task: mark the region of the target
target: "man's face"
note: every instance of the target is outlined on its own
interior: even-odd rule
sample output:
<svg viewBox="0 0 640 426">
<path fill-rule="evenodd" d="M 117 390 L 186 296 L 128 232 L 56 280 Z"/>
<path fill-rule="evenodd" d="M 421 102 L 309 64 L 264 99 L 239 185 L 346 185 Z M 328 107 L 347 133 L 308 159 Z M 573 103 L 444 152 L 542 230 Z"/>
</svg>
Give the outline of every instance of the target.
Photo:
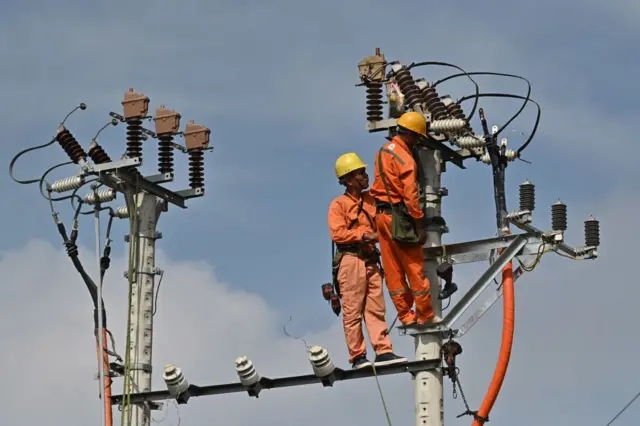
<svg viewBox="0 0 640 426">
<path fill-rule="evenodd" d="M 348 184 L 350 187 L 357 188 L 363 190 L 369 187 L 369 178 L 365 168 L 354 170 L 348 180 Z"/>
</svg>

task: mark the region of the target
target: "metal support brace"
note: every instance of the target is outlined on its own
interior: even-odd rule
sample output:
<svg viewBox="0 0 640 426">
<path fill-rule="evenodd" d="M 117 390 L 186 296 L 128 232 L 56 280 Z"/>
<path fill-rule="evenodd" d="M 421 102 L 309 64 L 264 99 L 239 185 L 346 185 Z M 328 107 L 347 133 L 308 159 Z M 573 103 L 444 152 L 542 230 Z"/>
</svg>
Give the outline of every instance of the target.
<svg viewBox="0 0 640 426">
<path fill-rule="evenodd" d="M 457 320 L 471 305 L 501 271 L 527 244 L 527 238 L 520 234 L 498 257 L 495 261 L 482 275 L 465 295 L 461 299 L 448 313 L 442 321 L 446 328 L 450 328 Z"/>
<path fill-rule="evenodd" d="M 451 333 L 457 334 L 457 330 L 453 330 L 452 326 L 459 318 L 472 304 L 509 262 L 522 251 L 528 242 L 527 237 L 523 235 L 519 235 L 511 241 L 509 245 L 481 276 L 460 300 L 448 313 L 441 322 L 430 324 L 423 326 L 398 327 L 400 335 L 408 335 L 417 336 L 425 334 L 434 334 L 443 336 L 447 336 Z"/>
</svg>

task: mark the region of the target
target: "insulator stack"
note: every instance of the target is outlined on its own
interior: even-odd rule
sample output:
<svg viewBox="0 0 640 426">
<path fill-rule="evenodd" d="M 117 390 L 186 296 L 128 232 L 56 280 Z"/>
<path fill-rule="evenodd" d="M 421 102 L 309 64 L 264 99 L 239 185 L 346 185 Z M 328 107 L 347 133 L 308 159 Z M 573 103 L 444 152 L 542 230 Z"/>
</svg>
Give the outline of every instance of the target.
<svg viewBox="0 0 640 426">
<path fill-rule="evenodd" d="M 567 206 L 559 200 L 551 206 L 551 211 L 552 229 L 555 231 L 565 231 L 567 228 Z"/>
<path fill-rule="evenodd" d="M 174 157 L 173 136 L 170 134 L 163 134 L 158 136 L 158 144 L 159 148 L 158 163 L 158 171 L 161 173 L 173 173 L 174 169 Z"/>
<path fill-rule="evenodd" d="M 447 105 L 446 104 L 446 108 L 449 114 L 454 118 L 461 119 L 466 121 L 466 117 L 464 113 L 464 112 L 459 104 L 454 102 Z M 467 122 L 463 128 L 467 131 L 472 133 L 472 129 L 468 122 Z"/>
<path fill-rule="evenodd" d="M 140 117 L 132 117 L 127 120 L 127 140 L 126 155 L 130 158 L 142 157 L 142 133 L 142 121 Z"/>
<path fill-rule="evenodd" d="M 122 206 L 115 209 L 114 214 L 115 217 L 120 219 L 129 218 L 129 211 L 127 206 Z"/>
<path fill-rule="evenodd" d="M 176 367 L 171 364 L 167 364 L 164 369 L 163 378 L 171 395 L 176 397 L 188 390 L 189 384 L 183 374 L 180 368 Z"/>
<path fill-rule="evenodd" d="M 89 147 L 88 155 L 92 160 L 95 164 L 100 164 L 107 163 L 112 161 L 108 154 L 104 150 L 96 141 L 92 141 Z"/>
<path fill-rule="evenodd" d="M 374 122 L 380 121 L 384 118 L 383 108 L 383 84 L 380 82 L 369 82 L 365 85 L 366 89 L 366 99 L 367 121 Z"/>
<path fill-rule="evenodd" d="M 600 243 L 600 236 L 599 221 L 590 215 L 584 223 L 585 246 L 590 247 L 599 247 Z"/>
<path fill-rule="evenodd" d="M 510 149 L 506 149 L 504 153 L 505 158 L 506 157 L 507 161 L 512 161 L 516 160 L 518 155 L 516 151 Z M 480 157 L 480 161 L 481 161 L 486 164 L 491 164 L 491 159 L 489 153 L 485 153 Z"/>
<path fill-rule="evenodd" d="M 467 123 L 461 119 L 446 119 L 440 120 L 432 121 L 429 126 L 431 130 L 441 133 L 448 133 L 455 132 L 459 131 L 465 127 Z"/>
<path fill-rule="evenodd" d="M 71 160 L 76 164 L 78 164 L 83 161 L 86 161 L 87 155 L 83 148 L 81 146 L 71 132 L 62 125 L 58 129 L 57 134 L 55 138 L 60 145 Z"/>
<path fill-rule="evenodd" d="M 194 149 L 189 151 L 188 150 L 189 162 L 189 184 L 192 189 L 200 188 L 204 188 L 204 151 L 201 149 Z"/>
<path fill-rule="evenodd" d="M 431 84 L 427 83 L 421 90 L 421 94 L 424 102 L 427 109 L 431 114 L 433 120 L 443 120 L 448 118 L 448 112 L 445 105 L 440 99 L 439 95 L 436 90 Z"/>
<path fill-rule="evenodd" d="M 331 359 L 327 350 L 320 346 L 315 345 L 309 348 L 310 360 L 313 369 L 315 374 L 319 377 L 325 377 L 332 373 L 335 369 Z"/>
<path fill-rule="evenodd" d="M 459 137 L 453 140 L 454 143 L 461 148 L 466 149 L 471 149 L 480 148 L 484 146 L 485 142 L 483 137 L 479 135 L 475 135 L 473 136 L 465 136 Z"/>
<path fill-rule="evenodd" d="M 257 373 L 253 364 L 246 356 L 242 356 L 235 359 L 236 366 L 236 370 L 240 379 L 241 383 L 245 386 L 249 387 L 254 385 L 260 381 L 260 377 L 258 373 Z"/>
<path fill-rule="evenodd" d="M 406 104 L 414 109 L 422 103 L 422 95 L 412 76 L 411 72 L 405 67 L 403 66 L 394 72 L 395 79 L 402 94 L 404 95 Z"/>
<path fill-rule="evenodd" d="M 56 181 L 48 187 L 50 190 L 57 193 L 61 193 L 77 189 L 81 187 L 84 182 L 84 178 L 81 176 L 70 176 L 72 177 L 67 177 Z"/>
<path fill-rule="evenodd" d="M 101 189 L 87 193 L 83 199 L 83 201 L 87 204 L 93 205 L 96 204 L 96 197 L 98 203 L 104 203 L 112 201 L 116 199 L 116 191 L 110 188 L 104 188 L 106 189 Z"/>
<path fill-rule="evenodd" d="M 535 208 L 535 185 L 527 180 L 519 185 L 519 201 L 520 211 L 524 211 L 526 210 L 532 212 Z"/>
</svg>

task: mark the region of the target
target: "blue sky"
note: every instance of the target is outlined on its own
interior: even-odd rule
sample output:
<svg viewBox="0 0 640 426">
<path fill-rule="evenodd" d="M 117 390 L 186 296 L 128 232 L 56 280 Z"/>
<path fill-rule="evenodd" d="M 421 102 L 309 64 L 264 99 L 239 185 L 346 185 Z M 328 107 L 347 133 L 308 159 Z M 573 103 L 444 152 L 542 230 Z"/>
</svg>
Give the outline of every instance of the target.
<svg viewBox="0 0 640 426">
<path fill-rule="evenodd" d="M 364 132 L 364 94 L 358 84 L 357 63 L 379 46 L 388 58 L 408 62 L 424 60 L 452 62 L 470 71 L 497 71 L 523 75 L 533 83 L 533 97 L 544 107 L 540 130 L 524 157 L 534 164 L 512 163 L 508 170 L 510 208 L 516 208 L 517 185 L 527 177 L 537 185 L 536 224 L 549 226 L 548 206 L 558 198 L 568 203 L 571 241 L 580 245 L 582 222 L 590 213 L 603 220 L 603 255 L 597 262 L 577 264 L 546 259 L 540 271 L 528 276 L 519 303 L 521 353 L 514 355 L 513 377 L 547 365 L 522 347 L 541 347 L 550 337 L 539 327 L 540 304 L 559 343 L 548 352 L 595 346 L 608 356 L 610 345 L 631 346 L 621 330 L 638 320 L 637 311 L 623 309 L 629 301 L 630 249 L 638 234 L 630 219 L 638 209 L 635 128 L 637 85 L 634 54 L 640 34 L 636 24 L 640 9 L 634 2 L 544 1 L 529 4 L 460 2 L 427 7 L 423 2 L 407 1 L 398 6 L 382 1 L 323 2 L 120 2 L 88 6 L 83 1 L 29 2 L 29 6 L 5 5 L 0 16 L 0 34 L 5 42 L 0 48 L 0 83 L 4 138 L 0 153 L 7 162 L 21 148 L 49 140 L 62 116 L 81 101 L 90 109 L 75 114 L 67 124 L 85 146 L 131 86 L 151 97 L 152 109 L 162 103 L 211 128 L 214 151 L 207 158 L 207 197 L 191 201 L 187 210 L 169 209 L 158 225 L 165 238 L 159 242 L 167 264 L 185 268 L 200 260 L 215 269 L 215 277 L 206 277 L 198 290 L 215 299 L 221 281 L 229 304 L 246 297 L 272 314 L 271 339 L 251 349 L 265 356 L 281 354 L 274 349 L 288 344 L 279 331 L 284 317 L 293 316 L 297 332 L 333 339 L 333 352 L 344 351 L 339 328 L 320 298 L 319 285 L 329 279 L 329 242 L 326 227 L 326 207 L 340 189 L 333 174 L 333 161 L 344 151 L 356 151 L 371 164 L 382 137 Z M 494 235 L 490 168 L 473 162 L 465 172 L 450 166 L 442 182 L 450 191 L 443 208 L 452 232 L 444 237 L 447 242 Z M 43 239 L 58 249 L 60 244 L 46 205 L 35 188 L 13 184 L 5 173 L 0 185 L 9 206 L 0 212 L 5 227 L 0 249 L 33 263 L 30 241 Z M 589 413 L 589 423 L 602 423 L 633 394 L 633 372 L 623 386 L 607 377 L 577 385 L 580 391 L 565 399 L 540 396 L 536 403 L 568 424 L 584 423 L 584 409 L 603 397 L 597 390 L 607 388 L 607 398 Z M 498 342 L 493 340 L 500 315 L 497 307 L 465 344 L 465 355 L 475 370 L 464 375 L 478 404 L 491 373 Z M 493 417 L 505 423 L 533 424 L 541 418 L 515 417 L 530 394 L 523 375 L 523 383 L 507 382 L 508 402 L 497 404 Z M 17 167 L 18 176 L 29 177 L 66 158 L 55 146 L 25 158 Z M 493 125 L 507 120 L 517 103 L 490 99 L 481 103 Z M 531 108 L 505 133 L 514 149 L 531 129 L 535 110 Z M 507 79 L 477 77 L 483 91 L 525 92 L 524 85 Z M 104 131 L 99 140 L 114 158 L 124 150 L 122 127 Z M 163 283 L 175 298 L 174 312 L 192 309 L 180 288 L 185 276 Z M 455 98 L 471 94 L 474 87 L 460 78 L 440 88 Z M 84 254 L 90 259 L 93 231 L 90 219 L 80 228 Z M 626 296 L 612 315 L 603 310 L 599 297 L 616 297 Z M 430 66 L 415 74 L 433 82 L 450 72 Z M 11 312 L 21 298 L 13 287 L 4 303 L 2 312 Z M 462 288 L 468 286 L 476 269 L 464 268 L 457 279 Z M 593 324 L 566 330 L 576 317 L 585 320 L 584 305 Z M 147 174 L 155 170 L 155 151 L 145 150 Z M 119 223 L 114 240 L 120 256 L 125 225 Z M 411 400 L 410 383 L 388 380 Z M 186 186 L 186 158 L 180 158 L 179 183 Z M 245 424 L 241 413 L 226 413 L 229 424 Z M 201 314 L 212 321 L 233 322 L 213 313 Z M 120 271 L 114 266 L 111 279 L 121 287 Z M 91 311 L 85 294 L 77 295 L 84 310 Z M 371 383 L 344 389 L 373 391 Z M 463 424 L 451 409 L 448 424 Z M 582 378 L 596 368 L 585 360 Z M 394 338 L 406 353 L 412 349 L 398 337 Z M 601 366 L 602 359 L 590 352 L 588 359 Z M 398 421 L 412 416 L 397 408 Z M 534 382 L 528 388 L 544 389 L 544 382 Z M 619 424 L 630 424 L 634 409 Z M 77 386 L 92 386 L 83 376 Z M 71 167 L 55 177 L 74 174 Z M 599 280 L 607 280 L 607 290 L 600 289 Z M 312 413 L 312 407 L 301 407 L 299 412 Z M 126 303 L 114 297 L 110 306 Z M 589 337 L 597 326 L 603 333 Z M 244 345 L 230 339 L 227 346 Z M 91 342 L 78 343 L 88 351 Z M 354 401 L 353 415 L 361 415 Z"/>
</svg>

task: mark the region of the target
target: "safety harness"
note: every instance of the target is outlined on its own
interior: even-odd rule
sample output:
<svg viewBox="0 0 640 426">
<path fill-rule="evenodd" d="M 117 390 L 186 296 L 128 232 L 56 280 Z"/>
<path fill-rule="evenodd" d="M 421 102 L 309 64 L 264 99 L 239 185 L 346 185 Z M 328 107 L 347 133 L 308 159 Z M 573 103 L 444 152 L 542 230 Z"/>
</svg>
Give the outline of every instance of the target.
<svg viewBox="0 0 640 426">
<path fill-rule="evenodd" d="M 378 265 L 382 275 L 383 271 L 380 258 L 380 254 L 377 248 L 364 247 L 362 243 L 341 244 L 337 244 L 332 240 L 331 250 L 332 262 L 332 283 L 327 283 L 322 285 L 322 290 L 323 298 L 329 302 L 334 313 L 338 316 L 341 312 L 341 305 L 340 301 L 341 295 L 338 279 L 339 269 L 343 256 L 347 253 L 355 255 L 364 260 L 366 265 L 373 264 Z M 347 229 L 351 229 L 358 222 L 360 214 L 364 213 L 372 228 L 375 228 L 373 220 L 363 207 L 364 202 L 364 198 L 361 198 L 358 207 L 355 218 L 348 224 Z"/>
</svg>

